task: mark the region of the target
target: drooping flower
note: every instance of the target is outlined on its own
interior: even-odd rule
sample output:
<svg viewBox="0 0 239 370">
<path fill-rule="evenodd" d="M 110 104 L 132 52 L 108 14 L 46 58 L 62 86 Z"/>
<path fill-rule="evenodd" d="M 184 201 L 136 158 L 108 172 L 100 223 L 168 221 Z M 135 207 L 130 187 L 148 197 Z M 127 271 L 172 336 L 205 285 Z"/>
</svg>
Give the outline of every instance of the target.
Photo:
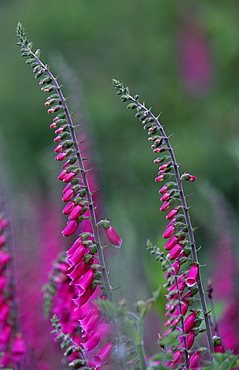
<svg viewBox="0 0 239 370">
<path fill-rule="evenodd" d="M 19 333 L 18 332 L 15 336 L 15 337 L 12 344 L 12 356 L 14 360 L 18 362 L 19 361 L 23 358 L 26 352 L 26 346 L 21 334 Z"/>
<path fill-rule="evenodd" d="M 113 346 L 111 342 L 107 343 L 103 346 L 98 354 L 94 356 L 94 361 L 96 364 L 97 365 L 101 365 L 105 362 L 107 361 L 111 354 L 113 349 Z"/>
<path fill-rule="evenodd" d="M 186 280 L 186 285 L 189 287 L 191 287 L 195 285 L 197 281 L 198 277 L 199 269 L 198 271 L 198 266 L 196 265 L 192 265 L 189 270 Z"/>
<path fill-rule="evenodd" d="M 118 234 L 115 230 L 110 224 L 109 227 L 105 228 L 104 229 L 109 240 L 111 244 L 115 245 L 114 246 L 119 248 L 121 246 L 122 242 L 122 240 Z"/>
</svg>

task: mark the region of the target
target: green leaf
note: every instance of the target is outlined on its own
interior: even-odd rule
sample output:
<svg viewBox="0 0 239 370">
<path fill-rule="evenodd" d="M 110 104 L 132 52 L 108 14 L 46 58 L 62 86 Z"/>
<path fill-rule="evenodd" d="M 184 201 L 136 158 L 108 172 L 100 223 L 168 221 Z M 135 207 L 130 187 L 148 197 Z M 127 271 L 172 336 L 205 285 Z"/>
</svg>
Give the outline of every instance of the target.
<svg viewBox="0 0 239 370">
<path fill-rule="evenodd" d="M 141 336 L 138 333 L 135 327 L 135 325 L 132 320 L 126 319 L 125 319 L 122 324 L 122 330 L 125 335 L 129 338 L 137 345 L 141 344 L 142 340 Z"/>
</svg>

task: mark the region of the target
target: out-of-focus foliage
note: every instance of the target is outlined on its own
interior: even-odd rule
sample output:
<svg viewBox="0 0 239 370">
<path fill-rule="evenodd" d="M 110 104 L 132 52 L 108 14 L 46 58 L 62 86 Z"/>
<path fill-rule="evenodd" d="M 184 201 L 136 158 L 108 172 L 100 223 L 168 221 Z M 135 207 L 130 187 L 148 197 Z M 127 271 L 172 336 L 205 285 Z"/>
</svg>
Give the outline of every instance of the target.
<svg viewBox="0 0 239 370">
<path fill-rule="evenodd" d="M 148 258 L 145 245 L 148 236 L 154 242 L 159 241 L 166 223 L 159 212 L 158 187 L 154 181 L 157 171 L 146 135 L 139 124 L 119 102 L 111 85 L 111 79 L 115 77 L 131 87 L 132 93 L 139 93 L 156 114 L 162 112 L 161 120 L 168 134 L 176 133 L 171 142 L 177 146 L 176 153 L 178 160 L 182 165 L 182 172 L 188 171 L 198 177 L 197 184 L 189 184 L 188 191 L 195 194 L 189 201 L 193 205 L 192 214 L 195 225 L 202 224 L 197 234 L 200 242 L 206 250 L 209 243 L 203 224 L 207 223 L 207 203 L 202 210 L 201 194 L 197 187 L 202 189 L 205 179 L 225 194 L 235 208 L 239 208 L 238 184 L 239 148 L 239 66 L 238 22 L 239 6 L 238 1 L 213 1 L 131 0 L 73 0 L 69 1 L 23 0 L 9 0 L 0 2 L 0 15 L 1 29 L 0 38 L 1 52 L 0 99 L 1 121 L 1 157 L 9 177 L 14 181 L 12 198 L 17 202 L 17 193 L 19 189 L 29 190 L 35 188 L 44 195 L 49 185 L 49 169 L 57 173 L 58 164 L 54 163 L 52 133 L 49 128 L 51 117 L 47 115 L 44 105 L 44 95 L 37 86 L 30 70 L 19 56 L 19 50 L 15 46 L 15 27 L 18 20 L 24 25 L 30 40 L 34 40 L 36 48 L 42 48 L 42 59 L 50 65 L 63 58 L 68 68 L 73 69 L 80 86 L 79 104 L 82 110 L 81 115 L 91 127 L 95 140 L 92 150 L 98 168 L 105 205 L 105 217 L 111 219 L 124 241 L 120 259 L 118 251 L 112 269 L 116 266 L 115 281 L 122 281 L 124 295 L 148 296 L 143 285 L 135 284 L 146 279 L 146 274 L 152 274 L 150 267 L 144 272 L 142 259 Z M 52 64 L 53 72 L 59 73 L 66 90 L 72 96 L 71 87 L 57 68 L 63 67 Z M 208 63 L 208 80 L 202 85 L 200 72 L 203 67 L 200 63 Z M 188 69 L 195 67 L 192 85 L 188 84 L 184 57 Z M 200 51 L 197 55 L 197 41 L 206 51 L 202 62 Z M 126 283 L 134 275 L 135 285 Z M 59 193 L 60 200 L 59 185 L 54 185 Z M 189 48 L 193 43 L 195 50 Z"/>
</svg>

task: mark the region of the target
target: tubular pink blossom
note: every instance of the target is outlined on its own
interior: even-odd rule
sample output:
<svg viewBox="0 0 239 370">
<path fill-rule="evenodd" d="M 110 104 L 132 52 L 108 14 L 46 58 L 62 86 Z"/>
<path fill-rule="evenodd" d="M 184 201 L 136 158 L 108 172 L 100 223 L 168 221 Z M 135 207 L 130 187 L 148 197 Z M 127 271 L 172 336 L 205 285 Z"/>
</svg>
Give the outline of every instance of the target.
<svg viewBox="0 0 239 370">
<path fill-rule="evenodd" d="M 0 322 L 5 322 L 7 319 L 10 312 L 10 309 L 9 304 L 6 303 L 4 304 L 0 307 Z"/>
<path fill-rule="evenodd" d="M 60 127 L 56 129 L 55 132 L 57 134 L 59 134 L 63 132 L 64 131 L 64 127 Z M 54 139 L 54 141 L 55 141 L 55 140 Z"/>
<path fill-rule="evenodd" d="M 75 173 L 71 171 L 72 172 L 67 173 L 64 178 L 63 181 L 64 182 L 66 183 L 69 182 L 74 178 L 75 174 Z"/>
<path fill-rule="evenodd" d="M 198 277 L 198 266 L 194 265 L 192 265 L 189 270 L 188 275 L 186 279 L 186 285 L 189 287 L 191 287 L 195 285 L 197 281 Z"/>
<path fill-rule="evenodd" d="M 96 310 L 91 316 L 87 322 L 86 323 L 82 323 L 81 321 L 81 326 L 83 330 L 87 333 L 89 333 L 96 329 L 97 331 L 97 328 L 96 327 L 100 319 L 100 312 Z"/>
<path fill-rule="evenodd" d="M 11 258 L 11 256 L 9 254 L 4 252 L 0 250 L 0 265 L 4 265 L 3 266 L 9 262 Z"/>
<path fill-rule="evenodd" d="M 89 289 L 93 281 L 95 272 L 92 268 L 88 270 L 75 284 L 78 291 L 81 294 L 85 293 L 86 290 Z"/>
<path fill-rule="evenodd" d="M 95 315 L 95 313 L 100 313 L 100 311 L 98 307 L 96 306 L 90 306 L 87 308 L 86 306 L 88 305 L 86 305 L 79 309 L 80 310 L 84 312 L 79 319 L 80 323 L 82 327 L 87 324 L 93 315 Z"/>
<path fill-rule="evenodd" d="M 177 243 L 178 239 L 177 236 L 172 236 L 166 243 L 164 247 L 165 250 L 169 250 L 173 248 Z"/>
<path fill-rule="evenodd" d="M 68 183 L 64 188 L 62 191 L 63 195 L 64 194 L 71 188 L 72 184 L 70 183 Z"/>
<path fill-rule="evenodd" d="M 114 246 L 119 248 L 121 246 L 122 242 L 122 240 L 118 234 L 112 226 L 110 225 L 109 227 L 104 229 L 109 240 L 111 244 L 115 245 Z"/>
<path fill-rule="evenodd" d="M 3 220 L 0 220 L 0 228 L 4 229 L 5 228 L 8 226 L 9 222 L 9 221 L 5 219 L 1 219 Z"/>
<path fill-rule="evenodd" d="M 224 348 L 223 344 L 217 345 L 218 344 L 214 344 L 214 352 L 217 353 L 225 353 L 225 346 Z"/>
<path fill-rule="evenodd" d="M 0 235 L 0 247 L 1 247 L 5 244 L 6 240 L 6 237 L 4 235 Z"/>
<path fill-rule="evenodd" d="M 58 154 L 55 158 L 57 161 L 61 161 L 65 159 L 67 155 L 67 153 L 66 152 L 62 152 Z"/>
<path fill-rule="evenodd" d="M 70 284 L 70 285 L 74 283 L 76 280 L 80 278 L 85 271 L 86 266 L 85 265 L 84 260 L 80 261 L 82 262 L 79 262 L 69 274 L 66 275 L 69 276 L 72 281 Z"/>
<path fill-rule="evenodd" d="M 182 301 L 181 304 L 182 315 L 185 316 L 187 312 L 189 305 L 188 303 Z M 177 316 L 180 315 L 180 310 L 179 306 L 178 306 L 175 311 L 173 315 Z"/>
<path fill-rule="evenodd" d="M 98 354 L 94 356 L 94 361 L 96 364 L 97 365 L 101 365 L 108 360 L 111 354 L 113 349 L 113 345 L 110 343 L 108 343 L 104 345 Z"/>
<path fill-rule="evenodd" d="M 72 256 L 80 245 L 81 245 L 82 241 L 82 239 L 80 236 L 73 244 L 71 248 L 67 251 L 67 255 L 70 256 Z"/>
<path fill-rule="evenodd" d="M 179 271 L 180 267 L 180 263 L 177 259 L 171 266 L 171 267 L 164 275 L 164 276 L 167 280 L 170 276 L 174 275 L 177 275 Z"/>
<path fill-rule="evenodd" d="M 167 193 L 164 193 L 162 197 L 159 199 L 163 202 L 164 202 L 168 200 L 169 198 L 170 200 L 170 194 L 171 196 L 170 192 L 165 192 Z"/>
<path fill-rule="evenodd" d="M 159 191 L 160 194 L 163 194 L 167 192 L 168 188 L 165 184 Z"/>
<path fill-rule="evenodd" d="M 95 348 L 98 344 L 101 338 L 100 333 L 99 335 L 98 331 L 95 331 L 91 337 L 86 341 L 88 342 L 83 343 L 83 345 L 86 351 L 89 351 Z"/>
<path fill-rule="evenodd" d="M 88 289 L 83 295 L 79 296 L 75 299 L 73 299 L 73 301 L 78 307 L 82 306 L 88 302 L 88 301 L 95 291 L 95 287 L 94 289 Z"/>
<path fill-rule="evenodd" d="M 192 182 L 194 182 L 196 180 L 196 176 L 192 175 L 190 175 L 189 181 Z"/>
<path fill-rule="evenodd" d="M 192 329 L 193 329 L 195 323 L 196 313 L 194 312 L 190 314 L 189 314 L 187 318 L 185 319 L 184 324 L 184 328 L 187 335 L 191 330 Z"/>
<path fill-rule="evenodd" d="M 62 213 L 66 215 L 69 214 L 70 214 L 74 207 L 74 201 L 71 201 L 67 204 L 66 205 L 63 210 Z"/>
<path fill-rule="evenodd" d="M 170 220 L 174 218 L 174 216 L 178 213 L 178 209 L 176 208 L 174 208 L 167 214 L 166 219 Z"/>
<path fill-rule="evenodd" d="M 72 188 L 69 188 L 63 196 L 62 199 L 63 202 L 67 202 L 71 200 L 73 198 L 74 192 Z"/>
<path fill-rule="evenodd" d="M 175 230 L 175 227 L 173 225 L 169 225 L 166 229 L 163 234 L 163 238 L 167 239 L 171 236 L 172 236 Z"/>
<path fill-rule="evenodd" d="M 26 346 L 21 334 L 19 333 L 17 333 L 13 342 L 12 347 L 12 355 L 14 360 L 16 361 L 20 361 L 24 356 L 26 352 Z"/>
<path fill-rule="evenodd" d="M 78 219 L 79 216 L 81 215 L 82 209 L 83 208 L 82 205 L 78 204 L 72 209 L 72 210 L 69 216 L 70 221 L 71 220 Z"/>
<path fill-rule="evenodd" d="M 54 150 L 55 153 L 60 153 L 63 149 L 62 145 L 60 144 L 58 145 L 57 146 Z"/>
<path fill-rule="evenodd" d="M 67 257 L 66 261 L 67 261 L 71 268 L 77 264 L 82 261 L 83 256 L 84 258 L 85 250 L 85 246 L 82 244 L 80 244 L 80 245 L 73 254 L 72 256 Z"/>
<path fill-rule="evenodd" d="M 178 244 L 177 244 L 169 251 L 168 256 L 169 254 L 169 260 L 173 260 L 178 257 L 182 249 L 182 245 Z"/>
<path fill-rule="evenodd" d="M 186 337 L 186 349 L 189 350 L 190 350 L 192 346 L 194 343 L 195 335 L 194 331 L 190 331 L 188 335 Z M 179 336 L 179 339 L 182 344 L 179 346 L 182 348 L 184 348 L 184 345 L 183 336 Z"/>
<path fill-rule="evenodd" d="M 164 202 L 160 208 L 160 211 L 164 211 L 168 209 L 170 206 L 170 202 L 166 201 L 167 202 Z"/>
<path fill-rule="evenodd" d="M 59 142 L 61 141 L 61 136 L 59 135 L 54 138 L 54 142 L 58 143 Z"/>
<path fill-rule="evenodd" d="M 54 128 L 53 129 L 57 127 L 56 123 L 54 122 L 50 124 L 50 128 Z"/>
<path fill-rule="evenodd" d="M 200 358 L 200 351 L 198 351 L 194 353 L 190 358 L 189 365 L 189 369 L 193 369 L 195 370 L 199 364 Z"/>
<path fill-rule="evenodd" d="M 78 224 L 76 220 L 69 220 L 67 224 L 63 231 L 62 230 L 62 235 L 66 237 L 70 236 L 77 230 Z"/>
<path fill-rule="evenodd" d="M 58 176 L 58 180 L 63 180 L 66 174 L 66 170 L 63 170 Z"/>
<path fill-rule="evenodd" d="M 171 270 L 170 275 L 174 275 L 178 274 L 180 267 L 180 263 L 178 260 L 174 262 L 171 267 L 172 268 L 172 272 Z"/>
<path fill-rule="evenodd" d="M 155 178 L 155 182 L 160 182 L 164 181 L 164 175 L 160 174 L 162 175 L 159 175 L 159 176 Z"/>
<path fill-rule="evenodd" d="M 0 343 L 8 344 L 9 341 L 11 337 L 11 332 L 12 330 L 10 325 L 6 324 L 2 327 L 0 334 Z"/>
<path fill-rule="evenodd" d="M 163 164 L 158 168 L 161 170 L 165 170 L 167 167 L 168 169 L 168 167 L 170 164 L 170 162 Z"/>
</svg>

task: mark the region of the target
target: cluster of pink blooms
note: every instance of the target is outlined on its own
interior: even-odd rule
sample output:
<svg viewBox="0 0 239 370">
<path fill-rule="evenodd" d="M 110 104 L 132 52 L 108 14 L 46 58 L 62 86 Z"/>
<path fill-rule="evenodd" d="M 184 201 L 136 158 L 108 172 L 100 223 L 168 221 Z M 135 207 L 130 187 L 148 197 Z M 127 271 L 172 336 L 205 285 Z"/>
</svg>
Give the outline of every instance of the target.
<svg viewBox="0 0 239 370">
<path fill-rule="evenodd" d="M 166 272 L 164 276 L 168 282 L 164 285 L 168 290 L 165 316 L 168 318 L 164 325 L 168 328 L 164 335 L 166 336 L 176 330 L 180 333 L 178 337 L 181 344 L 172 354 L 174 358 L 165 364 L 175 369 L 179 363 L 185 363 L 185 355 L 187 359 L 189 369 L 200 370 L 200 362 L 202 355 L 201 351 L 192 349 L 196 337 L 200 331 L 199 327 L 202 321 L 200 317 L 201 311 L 193 307 L 194 297 L 198 290 L 197 285 L 199 274 L 199 264 L 190 257 L 191 249 L 188 245 L 187 235 L 188 231 L 188 227 L 185 222 L 185 217 L 182 213 L 182 206 L 177 204 L 180 196 L 177 183 L 175 182 L 168 182 L 159 189 L 161 205 L 160 211 L 169 211 L 165 217 L 169 222 L 163 234 L 163 238 L 167 239 L 164 248 L 167 253 L 165 260 L 163 262 L 163 267 Z M 170 172 L 178 165 L 171 161 L 167 161 L 168 157 L 162 155 L 153 161 L 160 164 L 158 175 L 154 180 L 159 183 L 170 177 Z M 163 139 L 155 134 L 155 129 L 151 127 L 152 135 L 149 127 L 149 140 L 154 142 L 151 147 L 155 153 L 160 153 L 168 148 L 165 146 L 161 146 Z M 220 352 L 224 354 L 225 350 L 220 337 L 214 336 L 213 338 L 214 352 Z M 192 182 L 196 180 L 196 177 L 185 172 L 180 179 Z M 191 264 L 189 268 L 181 272 L 181 266 L 187 262 Z"/>
<path fill-rule="evenodd" d="M 0 368 L 9 367 L 16 367 L 18 362 L 23 359 L 26 351 L 25 343 L 19 330 L 18 325 L 17 311 L 13 277 L 14 272 L 13 269 L 12 258 L 8 248 L 10 242 L 9 239 L 8 220 L 0 213 Z"/>
<path fill-rule="evenodd" d="M 69 276 L 69 266 L 62 256 L 54 265 L 54 270 L 50 277 L 51 283 L 53 283 L 56 290 L 53 300 L 52 308 L 51 310 L 52 314 L 56 314 L 61 324 L 63 334 L 68 334 L 75 344 L 76 345 L 75 350 L 69 357 L 69 362 L 79 358 L 79 353 L 78 349 L 80 348 L 85 350 L 85 357 L 89 365 L 97 369 L 100 369 L 101 364 L 109 358 L 113 349 L 111 342 L 106 343 L 100 350 L 98 354 L 92 357 L 92 353 L 95 349 L 99 350 L 99 342 L 105 339 L 110 333 L 110 326 L 102 317 L 100 309 L 90 300 L 76 308 L 74 301 L 78 295 L 77 285 L 72 283 L 72 281 Z M 98 296 L 98 292 L 93 292 L 92 297 L 96 300 Z"/>
<path fill-rule="evenodd" d="M 192 348 L 195 338 L 198 333 L 198 328 L 202 320 L 199 317 L 200 311 L 190 307 L 193 301 L 193 297 L 197 292 L 196 285 L 199 271 L 198 264 L 192 261 L 189 270 L 184 271 L 180 271 L 181 267 L 187 260 L 191 250 L 187 247 L 186 232 L 185 224 L 183 223 L 184 217 L 180 212 L 182 207 L 176 205 L 178 197 L 178 191 L 174 182 L 168 182 L 158 191 L 161 196 L 160 200 L 163 202 L 160 211 L 167 211 L 172 204 L 172 209 L 167 213 L 166 218 L 169 222 L 163 234 L 163 238 L 167 239 L 164 248 L 167 253 L 167 260 L 170 262 L 165 261 L 164 267 L 166 270 L 165 277 L 167 280 L 166 286 L 168 291 L 167 297 L 166 312 L 165 316 L 168 318 L 164 325 L 169 328 L 165 333 L 166 336 L 174 330 L 178 330 L 180 334 L 178 338 L 181 343 L 177 351 L 173 353 L 173 360 L 166 364 L 174 369 L 180 362 L 185 361 L 185 347 L 188 352 Z M 200 351 L 195 351 L 189 358 L 189 369 L 199 369 Z M 163 176 L 166 168 L 169 171 L 172 167 L 172 161 L 160 166 L 159 171 L 159 176 Z M 189 181 L 195 181 L 196 177 L 185 173 L 182 178 Z M 156 182 L 162 181 L 157 176 Z M 154 161 L 157 163 L 159 159 Z"/>
<path fill-rule="evenodd" d="M 66 160 L 62 167 L 62 171 L 58 177 L 65 185 L 63 193 L 62 201 L 66 203 L 62 212 L 68 217 L 68 221 L 62 233 L 64 237 L 69 237 L 78 231 L 78 237 L 67 252 L 67 265 L 62 262 L 59 268 L 63 269 L 64 283 L 60 291 L 63 299 L 57 301 L 57 311 L 61 324 L 63 324 L 63 332 L 68 332 L 73 334 L 73 339 L 84 351 L 89 365 L 96 369 L 100 369 L 102 364 L 107 361 L 113 350 L 113 345 L 108 339 L 112 333 L 111 330 L 111 325 L 102 318 L 102 313 L 98 307 L 94 302 L 96 298 L 100 297 L 106 299 L 107 298 L 100 288 L 101 283 L 101 267 L 98 260 L 97 249 L 97 244 L 93 230 L 89 208 L 89 190 L 87 181 L 83 180 L 82 170 L 76 165 L 77 159 L 76 150 L 68 148 L 74 145 L 74 140 L 65 140 L 69 135 L 65 113 L 60 113 L 54 119 L 50 127 L 55 129 L 56 136 L 54 140 L 57 144 L 55 151 L 57 153 L 56 160 L 61 161 Z M 119 247 L 122 241 L 114 229 L 107 222 L 106 233 L 110 242 Z M 49 108 L 48 113 L 54 113 L 57 108 Z M 47 99 L 46 105 L 51 104 L 52 97 Z M 76 337 L 74 334 L 75 330 L 81 331 Z M 67 305 L 67 309 L 62 310 L 62 306 Z M 71 319 L 64 322 L 64 317 Z M 92 359 L 92 352 L 96 353 Z M 64 312 L 69 311 L 66 316 Z M 81 177 L 77 176 L 81 173 Z"/>
</svg>

